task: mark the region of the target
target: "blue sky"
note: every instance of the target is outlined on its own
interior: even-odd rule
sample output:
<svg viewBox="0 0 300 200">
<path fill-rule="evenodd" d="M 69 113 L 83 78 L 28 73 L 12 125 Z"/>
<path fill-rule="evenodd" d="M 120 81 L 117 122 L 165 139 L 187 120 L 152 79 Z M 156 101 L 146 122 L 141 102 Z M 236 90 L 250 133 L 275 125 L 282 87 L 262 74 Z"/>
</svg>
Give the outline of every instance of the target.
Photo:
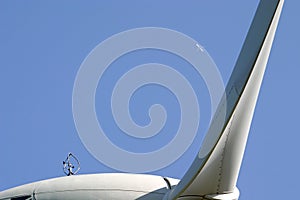
<svg viewBox="0 0 300 200">
<path fill-rule="evenodd" d="M 162 1 L 124 1 L 26 1 L 0 1 L 0 136 L 0 190 L 26 183 L 63 175 L 61 162 L 71 150 L 81 161 L 81 174 L 90 173 L 117 172 L 98 161 L 86 150 L 79 138 L 74 124 L 72 112 L 72 94 L 73 86 L 78 69 L 85 58 L 94 47 L 112 35 L 129 29 L 143 27 L 163 27 L 181 32 L 197 40 L 209 53 L 215 62 L 225 82 L 227 82 L 245 37 L 259 1 L 236 2 L 205 1 L 192 1 L 186 2 Z M 300 70 L 299 49 L 300 42 L 299 13 L 300 2 L 293 0 L 286 0 L 258 101 L 238 182 L 241 193 L 240 199 L 289 199 L 299 188 L 299 143 L 300 137 L 298 133 L 300 96 L 298 91 Z M 151 173 L 180 178 L 193 160 L 203 136 L 210 114 L 209 110 L 210 104 L 204 99 L 200 105 L 202 119 L 199 133 L 191 147 L 179 160 L 167 167 Z M 119 60 L 119 64 L 130 64 L 153 62 L 168 61 L 171 66 L 179 62 L 176 58 L 157 52 L 143 51 Z M 155 101 L 170 102 L 165 106 L 173 112 L 171 124 L 166 123 L 168 129 L 174 129 L 173 122 L 178 122 L 178 105 L 171 94 L 165 99 L 160 97 L 160 88 L 151 87 L 145 90 L 151 92 L 158 89 L 158 96 Z M 143 98 L 144 93 L 137 93 L 132 105 L 136 105 L 141 112 L 133 111 L 132 114 L 139 124 L 147 124 L 143 103 L 148 104 L 154 103 L 147 98 Z M 97 92 L 97 113 L 99 118 L 107 119 L 107 127 L 111 122 L 110 118 L 101 117 L 103 104 L 101 102 L 107 88 L 98 87 Z M 119 145 L 132 148 L 132 144 L 116 137 L 109 131 L 108 136 Z M 196 77 L 188 75 L 194 87 Z M 137 149 L 130 149 L 138 152 L 142 150 L 137 144 Z M 183 69 L 183 73 L 192 74 Z M 200 96 L 206 96 L 204 91 Z M 159 146 L 164 144 L 154 143 Z"/>
</svg>

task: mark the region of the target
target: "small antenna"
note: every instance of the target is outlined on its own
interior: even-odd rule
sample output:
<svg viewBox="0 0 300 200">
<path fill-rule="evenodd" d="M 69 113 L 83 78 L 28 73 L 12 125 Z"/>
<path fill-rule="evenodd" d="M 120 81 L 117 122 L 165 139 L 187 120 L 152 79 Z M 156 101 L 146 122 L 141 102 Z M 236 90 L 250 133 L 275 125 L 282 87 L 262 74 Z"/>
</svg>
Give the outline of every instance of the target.
<svg viewBox="0 0 300 200">
<path fill-rule="evenodd" d="M 77 174 L 77 173 L 80 169 L 80 163 L 78 159 L 71 153 L 69 153 L 67 157 L 63 162 L 63 170 L 66 175 L 69 176 Z M 71 161 L 75 161 L 75 164 L 74 162 L 72 163 Z"/>
</svg>

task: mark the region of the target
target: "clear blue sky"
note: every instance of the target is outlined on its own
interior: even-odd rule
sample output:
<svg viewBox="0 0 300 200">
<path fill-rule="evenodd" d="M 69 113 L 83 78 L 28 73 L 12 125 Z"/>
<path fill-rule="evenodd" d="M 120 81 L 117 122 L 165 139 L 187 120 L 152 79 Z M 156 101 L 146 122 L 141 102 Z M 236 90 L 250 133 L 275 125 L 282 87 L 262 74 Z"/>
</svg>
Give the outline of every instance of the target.
<svg viewBox="0 0 300 200">
<path fill-rule="evenodd" d="M 80 174 L 91 173 L 116 172 L 98 161 L 85 149 L 77 134 L 72 115 L 72 91 L 76 74 L 81 64 L 90 51 L 101 42 L 112 35 L 129 29 L 141 27 L 162 27 L 179 31 L 195 39 L 208 51 L 218 67 L 225 82 L 228 80 L 259 1 L 191 1 L 187 2 L 165 1 L 134 1 L 130 3 L 123 1 L 28 1 L 4 1 L 0 2 L 0 172 L 0 190 L 26 183 L 64 175 L 60 165 L 69 151 L 73 152 L 82 163 Z M 300 3 L 295 0 L 286 0 L 266 72 L 253 121 L 238 183 L 241 193 L 240 199 L 246 200 L 259 199 L 291 199 L 299 189 L 299 143 L 300 139 L 298 126 L 300 109 L 299 80 L 300 69 L 299 50 L 300 41 L 299 14 Z M 151 173 L 180 178 L 188 168 L 196 153 L 202 136 L 199 136 L 182 158 L 168 167 Z M 160 61 L 162 55 L 146 51 L 128 58 L 136 59 L 140 62 L 149 62 L 149 55 L 155 55 L 156 62 Z M 209 119 L 209 104 L 200 105 L 201 115 Z M 143 114 L 135 111 L 132 115 L 142 124 L 147 122 L 143 120 Z M 116 143 L 132 148 L 125 141 L 114 138 Z M 177 108 L 170 106 L 171 111 L 178 111 Z M 176 65 L 176 59 L 168 64 Z M 97 111 L 101 112 L 99 104 Z M 171 128 L 178 125 L 167 126 Z M 167 100 L 156 98 L 163 101 Z"/>
</svg>

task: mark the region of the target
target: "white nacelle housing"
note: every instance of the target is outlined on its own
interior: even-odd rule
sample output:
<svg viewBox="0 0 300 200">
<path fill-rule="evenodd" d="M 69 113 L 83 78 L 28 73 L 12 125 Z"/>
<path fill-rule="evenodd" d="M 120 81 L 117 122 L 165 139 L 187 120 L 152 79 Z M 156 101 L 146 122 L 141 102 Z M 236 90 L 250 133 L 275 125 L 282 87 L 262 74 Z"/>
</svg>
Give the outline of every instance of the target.
<svg viewBox="0 0 300 200">
<path fill-rule="evenodd" d="M 164 195 L 170 190 L 172 186 L 176 185 L 180 181 L 175 179 L 152 175 L 132 174 L 113 173 L 111 174 L 102 174 L 80 175 L 56 178 L 28 184 L 4 191 L 0 196 L 0 200 L 23 200 L 27 199 L 38 200 L 81 200 L 86 199 L 93 200 L 124 200 L 133 199 L 148 200 L 163 199 Z"/>
</svg>

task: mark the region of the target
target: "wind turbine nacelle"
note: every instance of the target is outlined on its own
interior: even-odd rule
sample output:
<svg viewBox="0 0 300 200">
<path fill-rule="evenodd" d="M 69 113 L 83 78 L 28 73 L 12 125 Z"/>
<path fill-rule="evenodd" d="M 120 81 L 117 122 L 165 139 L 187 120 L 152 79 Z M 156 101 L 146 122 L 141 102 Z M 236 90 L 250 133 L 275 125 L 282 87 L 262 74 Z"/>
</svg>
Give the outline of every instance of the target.
<svg viewBox="0 0 300 200">
<path fill-rule="evenodd" d="M 130 199 L 151 200 L 161 200 L 172 187 L 178 184 L 179 180 L 175 179 L 152 175 L 134 174 L 112 173 L 110 174 L 102 174 L 80 175 L 56 178 L 32 183 L 13 188 L 5 191 L 0 195 L 0 200 L 52 200 L 80 200 L 84 199 L 95 200 L 126 200 Z"/>
</svg>

